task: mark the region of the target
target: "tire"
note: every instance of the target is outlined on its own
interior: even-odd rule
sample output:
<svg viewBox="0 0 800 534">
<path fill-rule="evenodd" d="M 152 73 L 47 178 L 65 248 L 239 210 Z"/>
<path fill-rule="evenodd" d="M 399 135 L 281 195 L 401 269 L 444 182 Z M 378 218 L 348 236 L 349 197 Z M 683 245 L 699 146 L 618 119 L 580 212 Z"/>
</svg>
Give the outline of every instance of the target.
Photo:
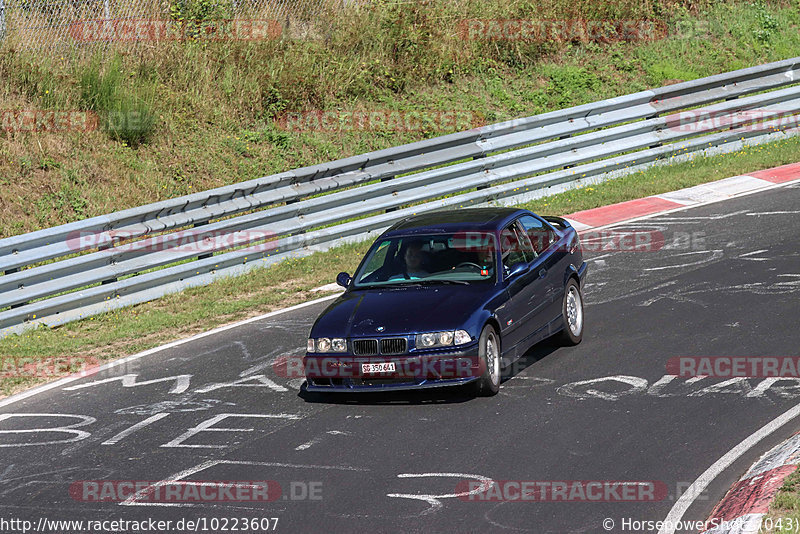
<svg viewBox="0 0 800 534">
<path fill-rule="evenodd" d="M 562 306 L 562 322 L 563 330 L 560 332 L 559 339 L 563 345 L 573 346 L 581 343 L 584 327 L 584 309 L 582 293 L 579 285 L 574 278 L 570 278 L 565 288 Z"/>
<path fill-rule="evenodd" d="M 497 394 L 499 390 L 501 377 L 500 358 L 500 338 L 493 326 L 487 324 L 482 331 L 479 340 L 479 363 L 482 373 L 480 377 L 476 382 L 476 393 L 481 396 L 492 396 Z"/>
</svg>

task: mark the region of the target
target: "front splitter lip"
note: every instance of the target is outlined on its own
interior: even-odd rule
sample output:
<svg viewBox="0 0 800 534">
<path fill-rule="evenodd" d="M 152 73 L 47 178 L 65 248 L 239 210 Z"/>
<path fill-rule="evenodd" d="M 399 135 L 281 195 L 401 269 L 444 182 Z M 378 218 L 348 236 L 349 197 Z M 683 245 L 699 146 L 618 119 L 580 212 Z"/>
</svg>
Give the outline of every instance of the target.
<svg viewBox="0 0 800 534">
<path fill-rule="evenodd" d="M 469 378 L 446 379 L 428 379 L 405 383 L 361 385 L 353 384 L 351 379 L 343 379 L 341 385 L 322 386 L 318 385 L 313 385 L 306 381 L 306 390 L 310 392 L 333 392 L 337 393 L 360 392 L 395 391 L 410 390 L 418 390 L 445 387 L 449 387 L 465 385 L 478 380 L 479 377 L 467 377 Z"/>
</svg>

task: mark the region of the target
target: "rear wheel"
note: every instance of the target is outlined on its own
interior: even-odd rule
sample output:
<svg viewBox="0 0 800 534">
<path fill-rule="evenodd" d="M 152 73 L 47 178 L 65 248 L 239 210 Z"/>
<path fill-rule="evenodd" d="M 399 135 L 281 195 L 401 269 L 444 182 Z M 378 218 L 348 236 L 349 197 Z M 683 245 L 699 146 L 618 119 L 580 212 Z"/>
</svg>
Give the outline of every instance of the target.
<svg viewBox="0 0 800 534">
<path fill-rule="evenodd" d="M 565 288 L 564 296 L 562 306 L 562 311 L 563 329 L 560 335 L 561 342 L 567 345 L 576 345 L 580 343 L 582 339 L 584 320 L 584 313 L 582 293 L 578 284 L 574 278 L 570 278 Z"/>
<path fill-rule="evenodd" d="M 501 371 L 500 366 L 500 338 L 492 325 L 486 325 L 482 331 L 479 340 L 479 364 L 482 371 L 481 376 L 477 382 L 477 393 L 482 396 L 493 396 L 499 391 Z"/>
</svg>

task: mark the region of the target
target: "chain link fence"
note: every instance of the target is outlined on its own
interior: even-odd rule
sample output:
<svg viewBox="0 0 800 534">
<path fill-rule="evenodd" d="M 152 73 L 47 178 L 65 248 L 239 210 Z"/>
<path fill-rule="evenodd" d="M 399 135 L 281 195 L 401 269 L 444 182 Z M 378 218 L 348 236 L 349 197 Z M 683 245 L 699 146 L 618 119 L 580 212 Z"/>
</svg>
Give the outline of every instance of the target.
<svg viewBox="0 0 800 534">
<path fill-rule="evenodd" d="M 161 39 L 177 39 L 187 37 L 187 19 L 195 29 L 194 38 L 198 21 L 205 25 L 204 29 L 220 38 L 224 34 L 246 39 L 279 32 L 292 21 L 307 23 L 326 9 L 341 7 L 348 4 L 353 0 L 224 0 L 220 2 L 216 0 L 0 0 L 0 42 L 12 43 L 15 47 L 28 49 L 77 48 L 107 46 L 115 42 L 130 46 Z M 260 21 L 262 25 L 254 28 L 253 21 Z"/>
</svg>

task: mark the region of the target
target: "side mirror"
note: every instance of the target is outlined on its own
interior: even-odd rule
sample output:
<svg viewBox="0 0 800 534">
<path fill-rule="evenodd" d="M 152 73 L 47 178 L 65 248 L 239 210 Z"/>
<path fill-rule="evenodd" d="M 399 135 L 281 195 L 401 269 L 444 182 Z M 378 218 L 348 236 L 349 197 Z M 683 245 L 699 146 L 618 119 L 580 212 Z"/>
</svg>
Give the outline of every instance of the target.
<svg viewBox="0 0 800 534">
<path fill-rule="evenodd" d="M 342 272 L 337 275 L 336 279 L 336 283 L 340 286 L 347 288 L 353 280 L 347 272 Z"/>
<path fill-rule="evenodd" d="M 523 262 L 521 262 L 514 265 L 508 272 L 506 279 L 510 280 L 527 272 L 530 270 L 530 266 Z"/>
</svg>

